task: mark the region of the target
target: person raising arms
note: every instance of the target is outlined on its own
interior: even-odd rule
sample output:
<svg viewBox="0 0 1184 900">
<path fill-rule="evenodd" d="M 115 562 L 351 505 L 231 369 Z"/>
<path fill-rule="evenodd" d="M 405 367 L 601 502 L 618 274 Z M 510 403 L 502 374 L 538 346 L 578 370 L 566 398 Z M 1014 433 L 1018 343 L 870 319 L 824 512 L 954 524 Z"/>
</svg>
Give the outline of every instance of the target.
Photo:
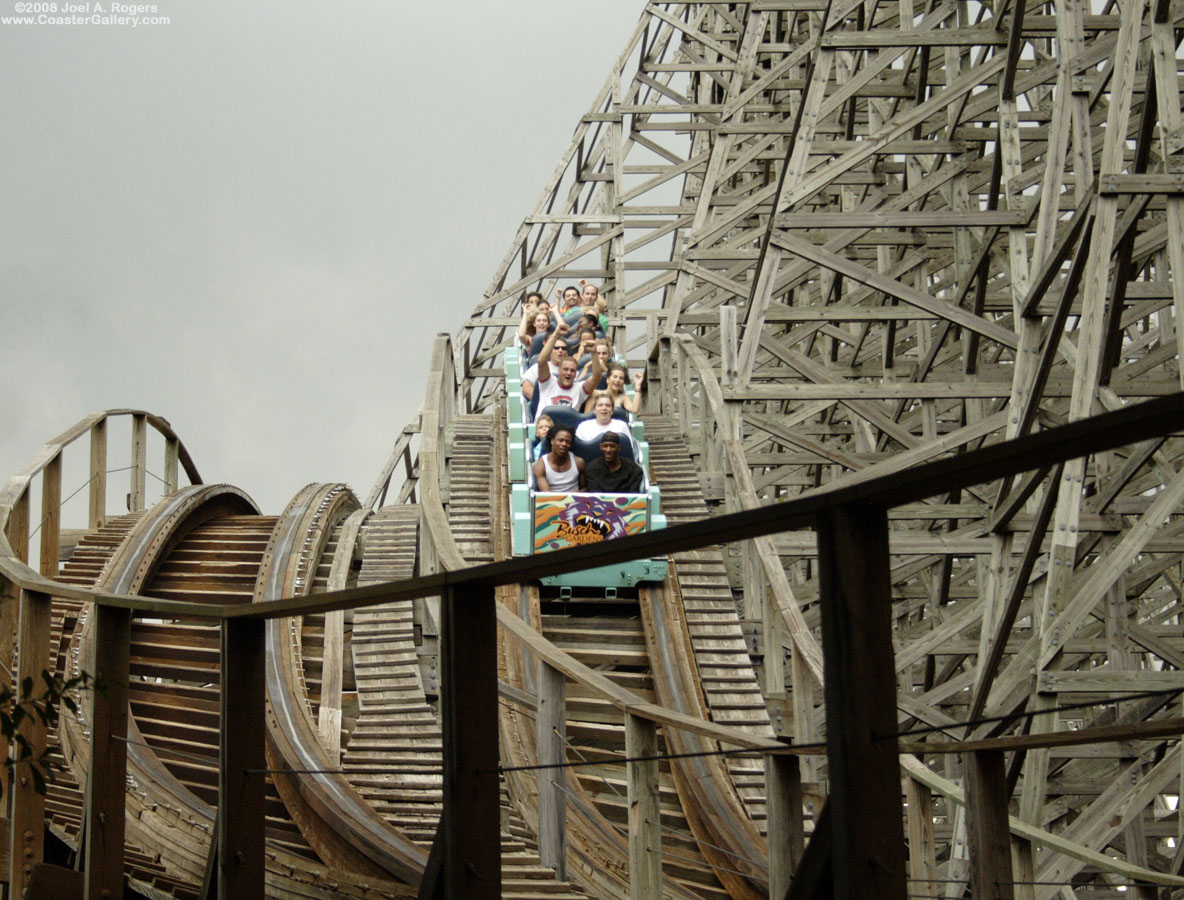
<svg viewBox="0 0 1184 900">
<path fill-rule="evenodd" d="M 543 298 L 541 293 L 537 291 L 532 291 L 527 294 L 522 306 L 522 316 L 517 331 L 519 341 L 524 349 L 524 353 L 529 353 L 533 337 L 537 334 L 546 334 L 553 326 L 550 311 L 550 306 Z"/>
<path fill-rule="evenodd" d="M 562 405 L 569 406 L 578 411 L 595 389 L 599 381 L 601 372 L 599 360 L 593 355 L 591 370 L 586 380 L 577 385 L 576 378 L 578 368 L 576 360 L 566 356 L 559 364 L 557 373 L 552 372 L 550 357 L 557 340 L 565 336 L 569 329 L 565 322 L 561 321 L 555 331 L 549 335 L 540 354 L 538 365 L 538 379 L 535 389 L 539 393 L 538 408 L 539 412 L 552 405 Z"/>
<path fill-rule="evenodd" d="M 633 379 L 635 390 L 634 396 L 630 397 L 625 391 L 627 372 L 626 367 L 620 363 L 612 362 L 607 365 L 606 392 L 612 400 L 615 407 L 622 407 L 628 412 L 635 415 L 640 412 L 641 404 L 640 394 L 644 380 L 644 373 L 639 371 L 634 374 Z M 591 403 L 586 405 L 585 411 L 594 411 Z"/>
</svg>

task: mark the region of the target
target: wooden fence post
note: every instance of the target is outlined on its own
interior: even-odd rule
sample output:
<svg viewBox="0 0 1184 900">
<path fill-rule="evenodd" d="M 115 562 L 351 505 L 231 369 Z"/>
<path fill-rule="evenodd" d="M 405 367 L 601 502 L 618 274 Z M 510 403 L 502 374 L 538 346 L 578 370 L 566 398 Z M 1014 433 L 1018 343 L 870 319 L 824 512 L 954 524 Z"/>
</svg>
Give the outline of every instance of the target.
<svg viewBox="0 0 1184 900">
<path fill-rule="evenodd" d="M 966 777 L 966 802 L 971 864 L 970 891 L 975 900 L 1013 900 L 1010 831 L 1008 817 L 1008 790 L 1003 751 L 972 751 L 963 755 Z"/>
<path fill-rule="evenodd" d="M 441 606 L 441 710 L 443 726 L 444 806 L 437 842 L 443 842 L 443 896 L 448 900 L 498 900 L 501 896 L 499 765 L 498 709 L 496 656 L 497 636 L 495 597 L 493 587 L 483 586 L 466 589 L 463 594 L 451 587 L 445 590 Z"/>
<path fill-rule="evenodd" d="M 854 503 L 819 515 L 818 542 L 830 795 L 828 801 L 832 819 L 834 895 L 852 900 L 904 900 L 906 895 L 905 848 L 896 716 L 897 691 L 891 630 L 891 602 L 887 516 L 882 507 Z"/>
<path fill-rule="evenodd" d="M 566 880 L 566 801 L 564 793 L 565 770 L 561 768 L 539 768 L 538 773 L 538 821 L 539 853 L 541 865 L 554 869 L 558 880 Z M 538 704 L 536 714 L 536 728 L 539 766 L 557 766 L 566 761 L 565 718 L 565 704 L 566 687 L 564 674 L 541 660 L 538 666 Z"/>
<path fill-rule="evenodd" d="M 163 483 L 163 493 L 167 495 L 176 492 L 178 488 L 178 466 L 180 441 L 175 437 L 169 437 L 165 439 Z"/>
<path fill-rule="evenodd" d="M 656 724 L 651 720 L 625 713 L 627 772 L 627 790 L 630 864 L 630 900 L 652 900 L 661 896 L 661 866 L 660 811 L 658 799 L 658 761 L 652 758 L 657 754 L 657 737 Z"/>
<path fill-rule="evenodd" d="M 770 753 L 764 756 L 766 777 L 769 868 L 769 897 L 781 900 L 787 895 L 792 877 L 800 864 L 804 851 L 803 799 L 802 794 L 799 757 L 795 755 Z"/>
<path fill-rule="evenodd" d="M 107 420 L 104 418 L 95 423 L 90 430 L 90 466 L 88 527 L 92 530 L 100 528 L 106 521 Z"/>
<path fill-rule="evenodd" d="M 219 786 L 216 843 L 218 900 L 251 900 L 265 896 L 265 775 L 266 763 L 265 676 L 266 622 L 261 619 L 224 619 L 221 628 L 221 652 Z"/>
<path fill-rule="evenodd" d="M 908 806 L 907 814 L 909 855 L 909 877 L 917 884 L 936 883 L 937 874 L 935 837 L 934 832 L 932 806 L 932 790 L 912 777 L 908 777 L 904 780 Z"/>
<path fill-rule="evenodd" d="M 33 868 L 43 860 L 44 840 L 45 796 L 36 790 L 31 768 L 36 762 L 18 765 L 12 774 L 12 811 L 10 833 L 10 868 L 9 897 L 22 897 Z M 31 679 L 35 691 L 44 686 L 41 674 L 49 665 L 51 597 L 44 593 L 22 590 L 19 596 L 19 621 L 18 662 L 15 687 L 19 695 L 23 680 Z M 46 747 L 46 726 L 33 716 L 23 721 L 18 732 L 29 742 L 34 758 L 40 757 Z"/>
<path fill-rule="evenodd" d="M 94 673 L 101 686 L 91 691 L 91 757 L 86 789 L 85 823 L 85 897 L 89 900 L 123 897 L 127 770 L 127 735 L 129 708 L 129 681 L 131 614 L 129 610 L 97 604 L 92 608 L 95 616 L 94 647 Z"/>
<path fill-rule="evenodd" d="M 129 511 L 138 511 L 145 508 L 146 479 L 146 445 L 147 433 L 146 416 L 142 414 L 133 414 L 132 419 L 131 452 L 130 469 Z"/>
<path fill-rule="evenodd" d="M 47 578 L 57 578 L 60 549 L 62 460 L 60 451 L 45 466 L 42 472 L 42 511 L 41 518 L 39 572 Z"/>
</svg>

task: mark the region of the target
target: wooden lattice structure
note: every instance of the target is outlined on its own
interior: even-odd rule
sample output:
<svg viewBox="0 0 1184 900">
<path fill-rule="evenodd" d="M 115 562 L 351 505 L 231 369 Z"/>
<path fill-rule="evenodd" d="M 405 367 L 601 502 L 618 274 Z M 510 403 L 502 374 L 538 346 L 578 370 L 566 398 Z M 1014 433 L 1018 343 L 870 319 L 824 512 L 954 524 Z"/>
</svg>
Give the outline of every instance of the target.
<svg viewBox="0 0 1184 900">
<path fill-rule="evenodd" d="M 1184 138 L 1177 39 L 1184 8 L 1161 2 L 1106 5 L 828 0 L 764 0 L 748 3 L 650 3 L 458 337 L 438 337 L 424 403 L 364 500 L 335 482 L 305 486 L 279 516 L 264 516 L 239 489 L 206 485 L 168 422 L 138 410 L 96 413 L 52 441 L 0 490 L 0 648 L 15 642 L 17 677 L 96 664 L 116 687 L 54 731 L 29 723 L 27 739 L 56 753 L 63 779 L 45 798 L 19 778 L 10 786 L 5 882 L 14 894 L 97 897 L 129 884 L 144 897 L 349 897 L 466 896 L 683 898 L 790 896 L 1094 898 L 1184 890 L 1179 703 L 1184 695 L 1184 478 L 1179 397 L 1184 297 Z M 582 278 L 601 286 L 615 348 L 647 373 L 643 413 L 666 513 L 686 542 L 651 545 L 670 555 L 671 579 L 614 610 L 575 614 L 542 604 L 531 564 L 467 571 L 509 557 L 503 352 L 514 340 L 526 291 L 553 292 Z M 108 423 L 127 417 L 133 445 L 127 515 L 113 515 L 108 496 Z M 63 454 L 89 442 L 86 520 L 63 531 Z M 146 502 L 146 445 L 164 442 L 163 497 Z M 1156 422 L 1129 406 L 1162 395 L 1171 414 Z M 538 775 L 537 764 L 575 764 L 569 775 Z M 798 763 L 770 753 L 796 743 Z M 491 779 L 500 731 L 502 775 Z"/>
<path fill-rule="evenodd" d="M 1184 136 L 1179 84 L 1179 4 L 996 4 L 771 0 L 762 3 L 651 3 L 461 335 L 457 356 L 478 409 L 493 397 L 486 368 L 506 342 L 522 294 L 587 278 L 603 284 L 619 347 L 650 367 L 650 407 L 678 417 L 715 506 L 733 510 L 807 494 L 815 487 L 892 471 L 1179 389 L 1184 291 Z M 1135 720 L 1166 710 L 1175 696 L 1103 703 L 1133 690 L 1173 689 L 1181 679 L 1179 513 L 1184 495 L 1178 444 L 1169 438 L 898 510 L 891 522 L 900 725 L 932 727 L 1095 700 L 1100 706 L 1038 716 L 1017 727 L 1037 732 Z M 1184 856 L 1175 819 L 1147 783 L 1175 777 L 1176 757 L 1133 746 L 1117 754 L 1036 751 L 1011 761 L 1018 817 L 1137 863 L 1179 872 Z M 732 562 L 747 619 L 763 631 L 764 683 L 769 700 L 784 697 L 799 741 L 818 733 L 817 573 L 812 536 L 757 543 Z M 1069 880 L 1082 864 L 1034 860 L 1021 852 L 1019 881 Z M 953 731 L 964 735 L 1017 728 L 1014 722 Z"/>
</svg>

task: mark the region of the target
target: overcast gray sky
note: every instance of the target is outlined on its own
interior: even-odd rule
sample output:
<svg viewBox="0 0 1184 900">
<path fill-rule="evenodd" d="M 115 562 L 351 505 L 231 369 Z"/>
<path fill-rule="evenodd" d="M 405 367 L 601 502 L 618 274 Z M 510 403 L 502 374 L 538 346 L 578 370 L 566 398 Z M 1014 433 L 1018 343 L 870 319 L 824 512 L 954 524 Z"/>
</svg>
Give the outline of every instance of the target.
<svg viewBox="0 0 1184 900">
<path fill-rule="evenodd" d="M 170 419 L 208 482 L 228 481 L 246 490 L 266 512 L 277 512 L 308 481 L 344 480 L 364 495 L 402 427 L 422 400 L 430 342 L 438 331 L 454 332 L 479 297 L 644 8 L 643 0 L 512 0 L 452 3 L 158 0 L 159 26 L 0 24 L 0 154 L 4 160 L 0 209 L 0 377 L 0 484 L 52 437 L 94 409 L 139 406 Z M 110 466 L 126 465 L 125 440 L 114 434 Z M 17 0 L 0 0 L 0 16 L 16 15 Z M 75 489 L 68 463 L 65 492 Z"/>
</svg>

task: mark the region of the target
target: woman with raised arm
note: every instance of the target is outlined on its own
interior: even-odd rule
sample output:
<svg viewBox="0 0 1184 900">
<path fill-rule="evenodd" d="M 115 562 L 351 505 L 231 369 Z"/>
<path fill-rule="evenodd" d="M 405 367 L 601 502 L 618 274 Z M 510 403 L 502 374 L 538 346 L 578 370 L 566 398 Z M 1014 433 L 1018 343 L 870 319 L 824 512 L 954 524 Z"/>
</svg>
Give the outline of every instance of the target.
<svg viewBox="0 0 1184 900">
<path fill-rule="evenodd" d="M 626 392 L 625 387 L 628 371 L 624 364 L 613 362 L 607 365 L 606 387 L 605 391 L 613 401 L 614 407 L 622 407 L 628 412 L 635 415 L 640 412 L 641 404 L 641 392 L 644 381 L 644 373 L 640 371 L 633 374 L 633 381 L 635 392 L 632 398 Z M 594 411 L 590 402 L 586 407 L 585 411 Z"/>
</svg>

